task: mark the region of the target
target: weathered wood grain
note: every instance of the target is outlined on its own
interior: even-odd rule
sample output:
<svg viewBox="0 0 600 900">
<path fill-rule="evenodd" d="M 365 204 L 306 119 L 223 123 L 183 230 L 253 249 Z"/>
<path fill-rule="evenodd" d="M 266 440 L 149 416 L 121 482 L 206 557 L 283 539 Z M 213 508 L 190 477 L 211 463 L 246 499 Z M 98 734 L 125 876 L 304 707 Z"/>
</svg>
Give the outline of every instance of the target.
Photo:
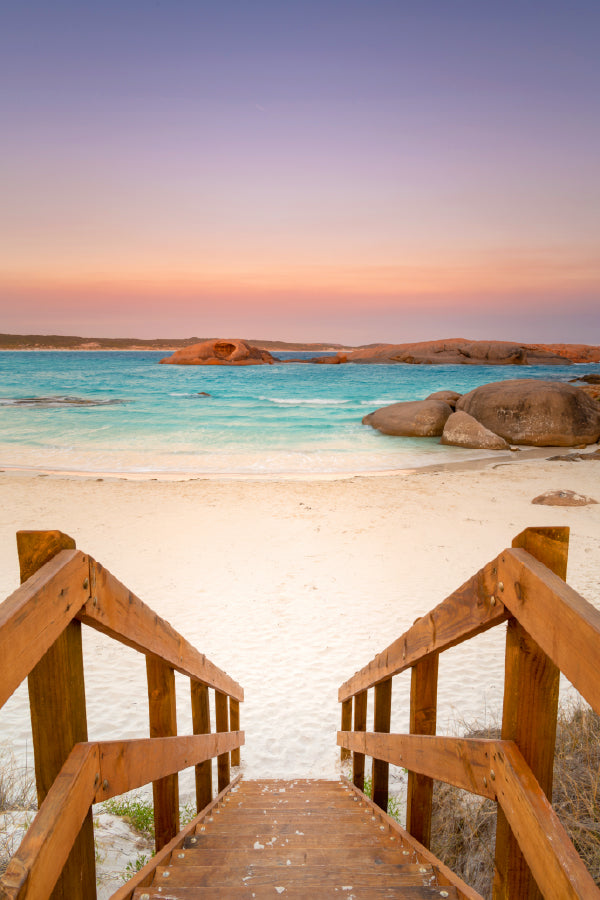
<svg viewBox="0 0 600 900">
<path fill-rule="evenodd" d="M 506 642 L 504 699 L 503 707 L 502 738 L 515 743 L 540 786 L 551 802 L 552 796 L 552 783 L 560 675 L 559 669 L 515 618 L 511 618 L 508 624 Z M 501 808 L 498 809 L 496 834 L 494 894 L 498 900 L 539 900 L 541 894 Z M 566 576 L 569 536 L 568 528 L 528 528 L 513 540 L 513 548 L 521 548 L 530 553 L 562 579 Z"/>
<path fill-rule="evenodd" d="M 77 617 L 84 623 L 141 652 L 161 658 L 174 669 L 189 677 L 208 685 L 240 701 L 244 698 L 243 689 L 230 676 L 216 666 L 197 650 L 167 622 L 158 615 L 131 592 L 98 562 L 90 560 L 92 595 Z"/>
<path fill-rule="evenodd" d="M 215 721 L 216 731 L 225 733 L 229 731 L 229 721 L 227 696 L 219 691 L 215 691 Z M 220 791 L 224 790 L 230 780 L 230 758 L 229 753 L 221 753 L 218 755 L 217 766 L 218 790 Z"/>
<path fill-rule="evenodd" d="M 239 702 L 233 698 L 229 698 L 229 706 L 230 730 L 235 731 L 240 730 L 240 709 Z M 239 766 L 241 761 L 240 756 L 240 749 L 238 748 L 231 752 L 231 766 Z"/>
<path fill-rule="evenodd" d="M 345 746 L 354 752 L 386 760 L 396 766 L 401 766 L 482 796 L 495 800 L 496 796 L 489 775 L 491 754 L 497 742 L 490 740 L 413 735 L 354 732 L 338 732 L 337 741 L 339 746 Z"/>
<path fill-rule="evenodd" d="M 547 568 L 523 549 L 509 549 L 498 558 L 498 576 L 504 586 L 503 601 L 510 611 L 541 648 L 559 668 L 596 711 L 600 713 L 600 679 L 598 675 L 598 660 L 600 652 L 600 612 Z"/>
<path fill-rule="evenodd" d="M 528 864 L 543 895 L 546 900 L 599 900 L 600 892 L 577 853 L 546 797 L 517 748 L 510 742 L 498 742 L 492 756 L 492 762 L 498 799 Z"/>
<path fill-rule="evenodd" d="M 149 707 L 150 738 L 159 738 L 177 735 L 175 683 L 174 670 L 160 659 L 148 656 L 146 661 Z M 177 772 L 153 781 L 153 793 L 155 840 L 156 851 L 161 849 L 179 832 L 179 789 Z"/>
<path fill-rule="evenodd" d="M 84 585 L 89 576 L 89 566 L 87 557 L 77 550 L 67 549 L 61 551 L 0 604 L 0 707 L 4 704 L 56 640 L 86 601 L 89 595 L 88 587 Z"/>
<path fill-rule="evenodd" d="M 366 690 L 354 696 L 354 732 L 366 732 L 367 714 L 367 704 L 368 696 Z M 365 757 L 364 752 L 354 752 L 352 757 L 353 761 L 352 769 L 353 783 L 362 790 L 364 787 L 364 779 Z M 352 748 L 346 747 L 349 751 Z"/>
<path fill-rule="evenodd" d="M 435 735 L 436 731 L 439 654 L 430 654 L 413 667 L 411 674 L 410 715 L 410 734 Z M 425 775 L 409 770 L 407 794 L 407 831 L 417 840 L 426 847 L 430 847 L 433 787 L 433 780 Z"/>
<path fill-rule="evenodd" d="M 209 689 L 206 685 L 191 679 L 191 699 L 193 730 L 194 734 L 209 734 L 211 730 L 209 699 Z M 209 759 L 196 765 L 195 770 L 196 797 L 197 811 L 204 809 L 212 800 L 212 765 Z"/>
<path fill-rule="evenodd" d="M 389 733 L 391 718 L 392 678 L 377 684 L 374 691 L 374 723 L 373 730 L 376 732 Z M 372 794 L 375 804 L 387 812 L 388 800 L 389 763 L 385 761 L 374 758 L 372 762 Z"/>
<path fill-rule="evenodd" d="M 353 702 L 351 697 L 342 702 L 341 707 L 341 731 L 348 731 L 352 730 L 352 706 Z M 340 759 L 343 761 L 350 758 L 350 752 L 345 748 L 341 748 L 340 753 Z"/>
<path fill-rule="evenodd" d="M 80 623 L 72 618 L 89 594 L 89 559 L 82 554 L 77 554 L 78 567 L 69 586 L 59 588 L 56 577 L 46 583 L 48 591 L 38 594 L 34 602 L 39 616 L 46 619 L 45 636 L 40 635 L 42 645 L 46 646 L 55 612 L 65 612 L 71 619 L 57 616 L 63 628 L 27 676 L 28 682 L 37 794 L 39 807 L 48 794 L 76 743 L 88 741 L 81 629 Z M 53 892 L 53 900 L 78 900 L 95 895 L 95 860 L 92 813 L 88 810 Z M 76 553 L 73 538 L 60 532 L 30 531 L 16 534 L 21 575 L 28 576 L 27 585 L 35 584 L 37 577 L 48 575 L 46 566 L 52 566 L 51 554 Z M 36 565 L 43 567 L 36 576 L 34 570 Z M 28 639 L 33 642 L 36 636 L 30 632 Z M 73 605 L 65 609 L 66 600 Z"/>
<path fill-rule="evenodd" d="M 244 731 L 201 735 L 118 741 L 98 742 L 102 783 L 96 794 L 95 802 L 100 802 L 168 775 L 230 751 L 244 743 Z"/>
</svg>

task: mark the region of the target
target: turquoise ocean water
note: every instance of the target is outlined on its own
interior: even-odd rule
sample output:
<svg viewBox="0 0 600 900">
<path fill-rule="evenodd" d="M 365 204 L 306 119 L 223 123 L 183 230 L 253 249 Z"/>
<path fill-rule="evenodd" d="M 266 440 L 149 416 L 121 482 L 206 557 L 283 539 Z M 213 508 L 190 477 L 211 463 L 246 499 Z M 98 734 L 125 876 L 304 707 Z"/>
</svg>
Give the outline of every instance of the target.
<svg viewBox="0 0 600 900">
<path fill-rule="evenodd" d="M 463 393 L 483 383 L 511 378 L 573 379 L 579 370 L 600 371 L 600 365 L 553 367 L 359 365 L 326 366 L 298 365 L 242 367 L 179 367 L 158 365 L 165 352 L 0 352 L 0 466 L 38 468 L 76 472 L 215 474 L 340 473 L 388 470 L 491 455 L 482 451 L 465 451 L 440 446 L 438 440 L 387 437 L 360 423 L 364 415 L 380 406 L 402 400 L 422 399 L 435 390 L 452 389 Z"/>
</svg>

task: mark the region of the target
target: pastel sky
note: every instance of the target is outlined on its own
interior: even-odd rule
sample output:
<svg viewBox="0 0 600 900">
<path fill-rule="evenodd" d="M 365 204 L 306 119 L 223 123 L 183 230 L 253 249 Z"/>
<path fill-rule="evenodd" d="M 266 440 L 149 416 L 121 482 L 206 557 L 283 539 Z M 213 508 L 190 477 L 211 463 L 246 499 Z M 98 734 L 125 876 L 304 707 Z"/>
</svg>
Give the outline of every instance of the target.
<svg viewBox="0 0 600 900">
<path fill-rule="evenodd" d="M 406 0 L 213 0 L 51 0 L 3 3 L 0 15 L 0 332 L 152 337 L 219 336 L 356 343 L 458 337 L 600 343 L 600 3 L 596 0 Z"/>
</svg>

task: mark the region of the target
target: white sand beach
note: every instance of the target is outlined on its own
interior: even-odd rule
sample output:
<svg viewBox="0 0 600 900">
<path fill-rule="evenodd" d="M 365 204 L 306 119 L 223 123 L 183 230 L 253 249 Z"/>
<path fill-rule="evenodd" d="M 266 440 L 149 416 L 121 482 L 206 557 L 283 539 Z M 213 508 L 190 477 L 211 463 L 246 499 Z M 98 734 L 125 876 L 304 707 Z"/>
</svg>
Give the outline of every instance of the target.
<svg viewBox="0 0 600 900">
<path fill-rule="evenodd" d="M 512 537 L 529 525 L 568 525 L 572 529 L 568 582 L 600 609 L 600 504 L 566 509 L 531 505 L 532 498 L 549 489 L 570 489 L 600 500 L 599 462 L 547 462 L 551 449 L 542 458 L 526 459 L 521 454 L 445 470 L 416 470 L 393 475 L 301 480 L 137 480 L 1 474 L 0 596 L 5 597 L 19 584 L 15 530 L 56 528 L 63 530 L 246 689 L 240 717 L 247 736 L 241 764 L 247 777 L 334 777 L 339 770 L 335 733 L 339 725 L 338 685 L 511 542 Z M 86 628 L 84 648 L 90 738 L 143 737 L 148 729 L 144 658 Z M 503 670 L 503 627 L 441 656 L 438 730 L 457 729 L 456 720 L 492 717 L 501 709 Z M 0 712 L 1 737 L 31 762 L 26 689 L 23 685 Z M 393 730 L 406 730 L 408 677 L 400 676 L 394 680 Z M 189 688 L 183 676 L 178 681 L 179 733 L 190 731 Z"/>
</svg>

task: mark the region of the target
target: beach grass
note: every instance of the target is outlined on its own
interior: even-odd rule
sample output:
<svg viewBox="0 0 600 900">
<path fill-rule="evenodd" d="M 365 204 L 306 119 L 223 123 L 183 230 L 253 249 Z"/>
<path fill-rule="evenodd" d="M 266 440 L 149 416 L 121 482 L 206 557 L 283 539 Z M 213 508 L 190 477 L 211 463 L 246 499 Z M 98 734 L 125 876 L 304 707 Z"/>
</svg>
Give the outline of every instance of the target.
<svg viewBox="0 0 600 900">
<path fill-rule="evenodd" d="M 600 716 L 582 702 L 561 706 L 558 718 L 554 770 L 553 807 L 575 847 L 596 883 L 600 886 Z M 431 850 L 449 867 L 487 900 L 491 900 L 494 869 L 494 854 L 496 823 L 496 804 L 492 801 L 437 781 L 434 786 L 434 801 Z M 501 735 L 498 727 L 482 728 L 475 725 L 466 730 L 465 737 L 497 738 Z"/>
</svg>

